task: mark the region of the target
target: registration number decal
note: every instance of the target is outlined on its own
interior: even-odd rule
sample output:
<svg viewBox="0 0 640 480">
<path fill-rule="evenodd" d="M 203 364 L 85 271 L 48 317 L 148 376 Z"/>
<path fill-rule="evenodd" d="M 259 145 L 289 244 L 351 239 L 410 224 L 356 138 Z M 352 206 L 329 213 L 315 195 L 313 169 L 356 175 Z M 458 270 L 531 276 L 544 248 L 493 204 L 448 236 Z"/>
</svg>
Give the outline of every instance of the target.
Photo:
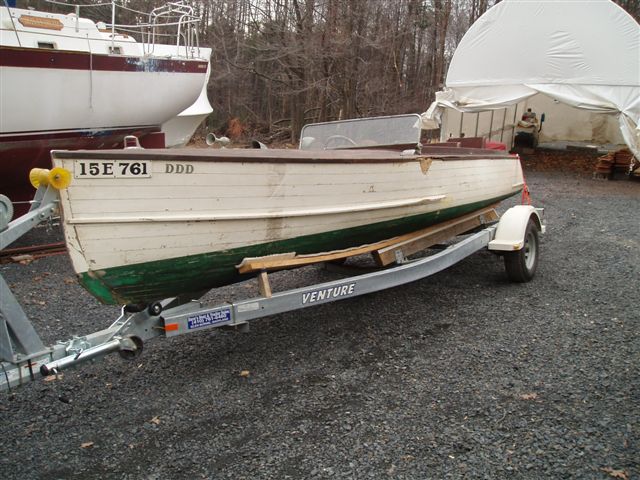
<svg viewBox="0 0 640 480">
<path fill-rule="evenodd" d="M 82 160 L 75 160 L 74 174 L 75 178 L 146 178 L 151 177 L 151 161 L 125 161 L 103 160 L 94 161 Z"/>
</svg>

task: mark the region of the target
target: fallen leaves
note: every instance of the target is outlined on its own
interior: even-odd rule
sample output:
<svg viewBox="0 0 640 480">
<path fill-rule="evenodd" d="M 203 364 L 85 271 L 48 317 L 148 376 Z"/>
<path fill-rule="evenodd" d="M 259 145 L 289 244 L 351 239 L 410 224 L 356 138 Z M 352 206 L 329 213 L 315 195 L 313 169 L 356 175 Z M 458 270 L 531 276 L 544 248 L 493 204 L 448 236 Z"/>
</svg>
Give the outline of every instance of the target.
<svg viewBox="0 0 640 480">
<path fill-rule="evenodd" d="M 533 400 L 537 399 L 537 394 L 535 393 L 524 393 L 526 394 L 522 394 L 518 397 L 522 400 Z"/>
<path fill-rule="evenodd" d="M 250 373 L 250 371 L 248 370 L 243 370 L 240 372 L 240 376 L 245 378 L 249 377 Z"/>
<path fill-rule="evenodd" d="M 159 416 L 154 416 L 150 421 L 150 423 L 152 423 L 156 425 L 159 425 L 161 422 L 159 418 Z"/>
<path fill-rule="evenodd" d="M 50 382 L 58 380 L 62 380 L 64 375 L 62 373 L 58 373 L 58 374 L 46 376 L 43 380 L 45 382 Z"/>
<path fill-rule="evenodd" d="M 19 255 L 11 257 L 11 261 L 15 262 L 13 263 L 18 263 L 22 265 L 28 265 L 34 261 L 36 259 L 31 255 Z"/>
<path fill-rule="evenodd" d="M 620 479 L 624 480 L 628 480 L 628 476 L 625 470 L 617 470 L 609 467 L 605 467 L 600 470 L 610 475 L 611 477 Z"/>
<path fill-rule="evenodd" d="M 92 447 L 94 446 L 94 442 L 90 441 L 88 442 L 86 442 L 82 443 L 80 447 L 83 449 L 93 448 Z"/>
</svg>

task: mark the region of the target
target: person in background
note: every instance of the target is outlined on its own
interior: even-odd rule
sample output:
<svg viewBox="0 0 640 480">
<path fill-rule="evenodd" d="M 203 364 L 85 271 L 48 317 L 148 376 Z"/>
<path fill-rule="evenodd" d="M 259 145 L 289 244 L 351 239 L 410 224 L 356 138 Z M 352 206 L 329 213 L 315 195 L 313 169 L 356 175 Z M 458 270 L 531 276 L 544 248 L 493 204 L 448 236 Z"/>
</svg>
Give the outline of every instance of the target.
<svg viewBox="0 0 640 480">
<path fill-rule="evenodd" d="M 531 108 L 528 108 L 526 112 L 522 115 L 522 120 L 531 123 L 537 123 L 536 113 L 532 112 Z"/>
</svg>

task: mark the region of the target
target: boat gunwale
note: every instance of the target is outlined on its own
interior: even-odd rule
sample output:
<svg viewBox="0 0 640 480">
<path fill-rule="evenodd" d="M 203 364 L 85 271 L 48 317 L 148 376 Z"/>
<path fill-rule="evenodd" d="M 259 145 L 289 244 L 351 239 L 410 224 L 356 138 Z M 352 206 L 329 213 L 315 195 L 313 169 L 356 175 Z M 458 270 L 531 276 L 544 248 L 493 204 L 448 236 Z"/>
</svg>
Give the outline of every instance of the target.
<svg viewBox="0 0 640 480">
<path fill-rule="evenodd" d="M 96 127 L 73 128 L 53 130 L 13 131 L 15 132 L 0 132 L 0 143 L 16 142 L 21 141 L 34 141 L 64 139 L 71 137 L 77 138 L 78 134 L 87 138 L 100 136 L 104 136 L 105 132 L 111 132 L 117 135 L 119 130 L 129 131 L 134 130 L 144 131 L 144 134 L 151 133 L 160 132 L 161 128 L 157 125 L 151 124 L 146 125 L 134 126 L 118 126 Z"/>
<path fill-rule="evenodd" d="M 400 163 L 417 162 L 429 158 L 447 161 L 476 160 L 518 160 L 517 156 L 509 154 L 495 153 L 489 150 L 485 153 L 479 153 L 475 148 L 471 153 L 430 151 L 406 155 L 394 150 L 326 150 L 318 151 L 314 150 L 258 149 L 212 149 L 189 148 L 185 149 L 140 149 L 104 150 L 95 151 L 85 150 L 51 150 L 52 159 L 79 159 L 122 160 L 150 160 L 196 162 L 241 163 L 318 163 L 325 164 L 336 163 L 343 164 Z"/>
</svg>

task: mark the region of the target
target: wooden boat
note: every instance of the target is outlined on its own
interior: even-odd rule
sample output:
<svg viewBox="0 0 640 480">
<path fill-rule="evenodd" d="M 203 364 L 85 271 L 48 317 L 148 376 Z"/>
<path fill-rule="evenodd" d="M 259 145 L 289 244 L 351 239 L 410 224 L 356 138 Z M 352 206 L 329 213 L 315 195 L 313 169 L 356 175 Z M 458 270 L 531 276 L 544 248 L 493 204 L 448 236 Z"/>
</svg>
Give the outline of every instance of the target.
<svg viewBox="0 0 640 480">
<path fill-rule="evenodd" d="M 417 147 L 420 131 L 418 114 L 305 126 L 300 150 L 252 149 L 184 149 L 162 150 L 133 148 L 93 151 L 52 151 L 53 164 L 74 173 L 71 184 L 60 192 L 65 235 L 72 262 L 82 284 L 104 303 L 146 303 L 173 296 L 190 295 L 243 279 L 236 268 L 245 258 L 293 252 L 304 254 L 343 249 L 386 239 L 460 216 L 517 194 L 524 186 L 519 158 L 496 151 L 441 147 Z"/>
</svg>

